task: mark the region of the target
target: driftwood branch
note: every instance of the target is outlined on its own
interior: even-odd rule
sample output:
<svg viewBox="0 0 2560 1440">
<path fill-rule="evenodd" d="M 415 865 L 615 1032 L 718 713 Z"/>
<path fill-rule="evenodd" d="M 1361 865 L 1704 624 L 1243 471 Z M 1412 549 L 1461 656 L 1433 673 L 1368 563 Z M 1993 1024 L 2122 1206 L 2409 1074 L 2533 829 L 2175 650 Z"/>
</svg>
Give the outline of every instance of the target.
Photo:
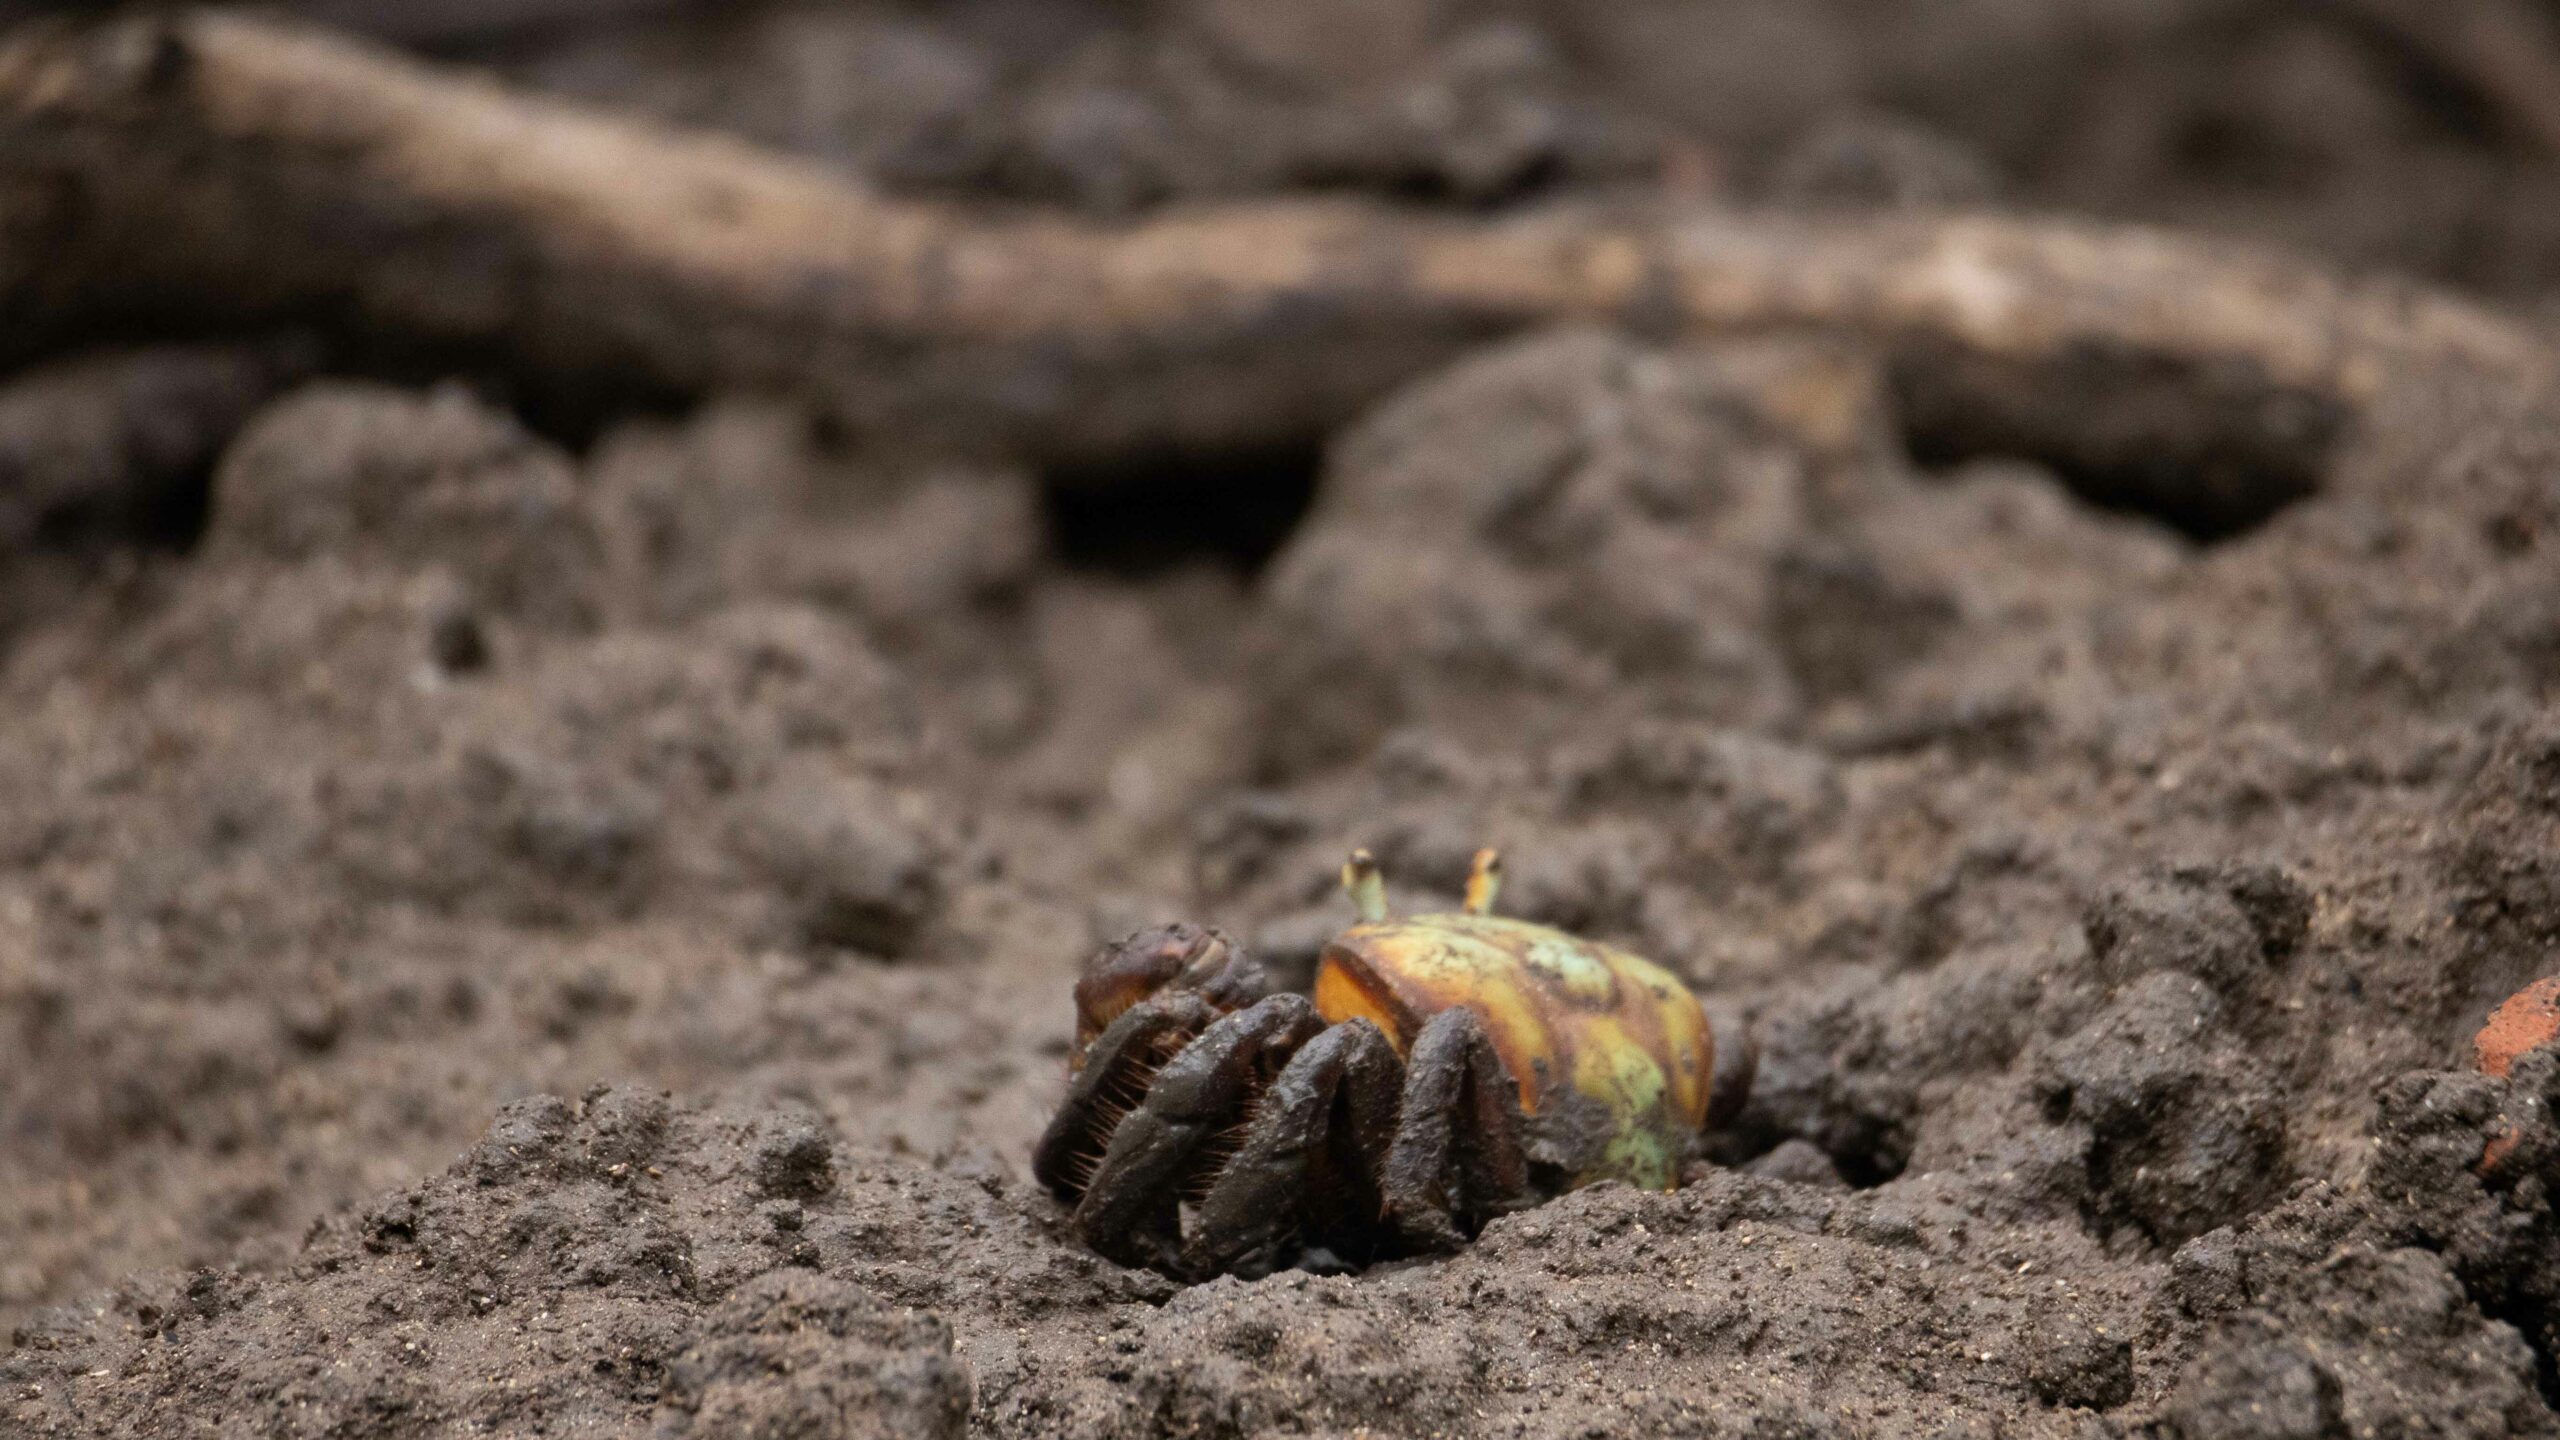
<svg viewBox="0 0 2560 1440">
<path fill-rule="evenodd" d="M 523 94 L 347 42 L 223 13 L 21 33 L 0 54 L 0 291 L 20 337 L 104 317 L 293 320 L 475 353 L 535 373 L 687 393 L 748 386 L 805 393 L 858 426 L 965 436 L 1051 462 L 1306 440 L 1461 346 L 1538 323 L 1599 318 L 1670 333 L 1826 326 L 1997 366 L 2118 361 L 2145 375 L 2193 373 L 2354 407 L 2399 375 L 2456 366 L 2494 383 L 2543 384 L 2554 358 L 2531 334 L 2490 312 L 2412 286 L 2351 282 L 2298 263 L 2156 231 L 1982 217 L 1824 219 L 1727 213 L 1557 210 L 1479 222 L 1354 200 L 1296 199 L 1182 210 L 1126 226 L 881 197 L 818 168 L 725 139 L 670 131 Z"/>
<path fill-rule="evenodd" d="M 428 46 L 475 45 L 572 27 L 636 22 L 678 14 L 690 8 L 704 8 L 704 0 L 291 0 L 287 8 L 298 18 L 407 45 Z"/>
<path fill-rule="evenodd" d="M 2518 137 L 2547 157 L 2560 157 L 2560 23 L 2539 0 L 2352 0 L 2354 10 L 2475 91 Z"/>
</svg>

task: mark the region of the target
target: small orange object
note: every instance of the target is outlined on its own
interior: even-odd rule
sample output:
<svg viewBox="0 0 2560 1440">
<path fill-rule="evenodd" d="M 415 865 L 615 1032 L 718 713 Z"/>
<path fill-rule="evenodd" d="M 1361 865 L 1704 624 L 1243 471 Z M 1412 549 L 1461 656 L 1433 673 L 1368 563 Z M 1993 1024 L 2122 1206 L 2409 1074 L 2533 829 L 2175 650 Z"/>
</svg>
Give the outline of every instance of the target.
<svg viewBox="0 0 2560 1440">
<path fill-rule="evenodd" d="M 2521 1142 L 2521 1135 L 2513 1123 L 2503 1115 L 2491 1122 L 2482 1155 L 2475 1167 L 2476 1172 L 2484 1177 L 2491 1177 L 2499 1170 Z"/>
<path fill-rule="evenodd" d="M 2516 1058 L 2560 1039 L 2560 976 L 2551 976 L 2524 987 L 2500 1005 L 2474 1039 L 2477 1068 L 2487 1075 L 2502 1079 L 2508 1077 Z"/>
</svg>

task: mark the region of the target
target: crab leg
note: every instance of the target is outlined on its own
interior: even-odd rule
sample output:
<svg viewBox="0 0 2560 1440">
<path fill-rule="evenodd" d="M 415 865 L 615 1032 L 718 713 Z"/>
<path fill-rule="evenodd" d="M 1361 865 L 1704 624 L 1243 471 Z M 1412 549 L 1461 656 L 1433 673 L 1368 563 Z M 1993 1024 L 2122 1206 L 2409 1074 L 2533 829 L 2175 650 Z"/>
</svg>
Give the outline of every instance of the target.
<svg viewBox="0 0 2560 1440">
<path fill-rule="evenodd" d="M 1518 1092 L 1474 1012 L 1457 1007 L 1434 1016 L 1416 1035 L 1410 1053 L 1397 1128 L 1381 1178 L 1387 1218 L 1407 1244 L 1422 1249 L 1453 1249 L 1465 1243 L 1487 1218 L 1530 1201 Z"/>
<path fill-rule="evenodd" d="M 1375 1245 L 1380 1202 L 1379 1173 L 1395 1129 L 1404 1069 L 1384 1035 L 1366 1020 L 1354 1019 L 1325 1030 L 1298 1051 L 1261 1099 L 1241 1148 L 1226 1165 L 1195 1212 L 1192 1240 L 1185 1247 L 1183 1269 L 1192 1275 L 1235 1274 L 1249 1278 L 1270 1273 L 1293 1237 L 1362 1251 Z"/>
<path fill-rule="evenodd" d="M 1292 993 L 1273 996 L 1215 1022 L 1156 1073 L 1142 1105 L 1117 1126 L 1073 1217 L 1077 1231 L 1098 1252 L 1123 1264 L 1168 1264 L 1178 1259 L 1179 1204 L 1184 1186 L 1197 1172 L 1204 1145 L 1236 1126 L 1282 1065 L 1324 1027 L 1309 1001 Z"/>
<path fill-rule="evenodd" d="M 1033 1152 L 1034 1177 L 1060 1199 L 1072 1201 L 1085 1189 L 1091 1165 L 1103 1152 L 1119 1122 L 1140 1102 L 1156 1069 L 1215 1021 L 1217 1011 L 1195 994 L 1177 991 L 1160 995 L 1127 1010 L 1109 1023 L 1085 1050 L 1062 1103 Z"/>
<path fill-rule="evenodd" d="M 1714 1057 L 1706 1126 L 1711 1131 L 1729 1126 L 1748 1103 L 1759 1062 L 1757 1039 L 1735 1014 L 1716 1008 L 1709 1008 L 1707 1017 Z"/>
</svg>

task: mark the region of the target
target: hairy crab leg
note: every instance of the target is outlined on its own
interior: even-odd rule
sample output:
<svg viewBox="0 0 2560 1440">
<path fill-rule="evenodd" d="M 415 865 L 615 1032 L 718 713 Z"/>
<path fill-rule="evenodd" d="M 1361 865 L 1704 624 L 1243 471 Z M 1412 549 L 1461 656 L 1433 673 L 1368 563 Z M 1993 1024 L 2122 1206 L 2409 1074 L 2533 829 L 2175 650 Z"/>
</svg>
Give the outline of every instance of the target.
<svg viewBox="0 0 2560 1440">
<path fill-rule="evenodd" d="M 1098 1252 L 1120 1263 L 1171 1266 L 1179 1263 L 1179 1200 L 1206 1144 L 1235 1125 L 1288 1059 L 1325 1027 L 1308 1000 L 1292 993 L 1272 996 L 1213 1023 L 1156 1073 L 1142 1104 L 1117 1126 L 1074 1214 L 1076 1231 Z"/>
<path fill-rule="evenodd" d="M 1366 1020 L 1354 1019 L 1327 1029 L 1297 1052 L 1263 1096 L 1240 1149 L 1227 1163 L 1195 1211 L 1192 1237 L 1184 1249 L 1183 1269 L 1191 1275 L 1235 1274 L 1249 1279 L 1267 1274 L 1283 1260 L 1283 1249 L 1293 1238 L 1348 1249 L 1345 1259 L 1361 1260 L 1379 1242 L 1380 1172 L 1395 1130 L 1404 1067 L 1381 1032 Z"/>
<path fill-rule="evenodd" d="M 1398 1124 L 1381 1178 L 1386 1216 L 1407 1245 L 1440 1251 L 1460 1247 L 1492 1216 L 1532 1201 L 1517 1088 L 1473 1011 L 1457 1007 L 1434 1016 L 1416 1035 L 1408 1058 Z"/>
<path fill-rule="evenodd" d="M 1073 1201 L 1086 1190 L 1092 1170 L 1125 1116 L 1145 1097 L 1150 1081 L 1167 1061 L 1216 1020 L 1217 1010 L 1194 993 L 1174 990 L 1122 1011 L 1086 1048 L 1060 1107 L 1033 1150 L 1034 1177 L 1061 1200 Z"/>
</svg>

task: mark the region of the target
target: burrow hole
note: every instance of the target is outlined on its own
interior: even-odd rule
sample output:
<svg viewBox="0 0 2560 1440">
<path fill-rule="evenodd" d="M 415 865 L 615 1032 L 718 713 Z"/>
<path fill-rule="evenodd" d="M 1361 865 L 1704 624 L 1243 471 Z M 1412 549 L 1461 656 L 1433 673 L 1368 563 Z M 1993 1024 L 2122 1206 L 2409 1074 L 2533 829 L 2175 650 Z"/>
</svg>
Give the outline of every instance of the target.
<svg viewBox="0 0 2560 1440">
<path fill-rule="evenodd" d="M 2335 399 L 2274 383 L 2251 367 L 2202 365 L 2090 345 L 2028 365 L 1935 346 L 1900 358 L 1893 368 L 1893 389 L 1909 454 L 1923 469 L 1942 472 L 1971 461 L 2000 458 L 2031 461 L 2051 471 L 2074 496 L 2098 509 L 2148 518 L 2204 545 L 2245 535 L 2318 491 L 2349 416 Z"/>
<path fill-rule="evenodd" d="M 1312 444 L 1229 453 L 1164 455 L 1099 467 L 1059 467 L 1043 475 L 1043 509 L 1051 551 L 1068 567 L 1140 579 L 1205 561 L 1249 576 L 1259 571 L 1287 542 L 1310 512 L 1316 493 L 1322 450 Z"/>
</svg>

